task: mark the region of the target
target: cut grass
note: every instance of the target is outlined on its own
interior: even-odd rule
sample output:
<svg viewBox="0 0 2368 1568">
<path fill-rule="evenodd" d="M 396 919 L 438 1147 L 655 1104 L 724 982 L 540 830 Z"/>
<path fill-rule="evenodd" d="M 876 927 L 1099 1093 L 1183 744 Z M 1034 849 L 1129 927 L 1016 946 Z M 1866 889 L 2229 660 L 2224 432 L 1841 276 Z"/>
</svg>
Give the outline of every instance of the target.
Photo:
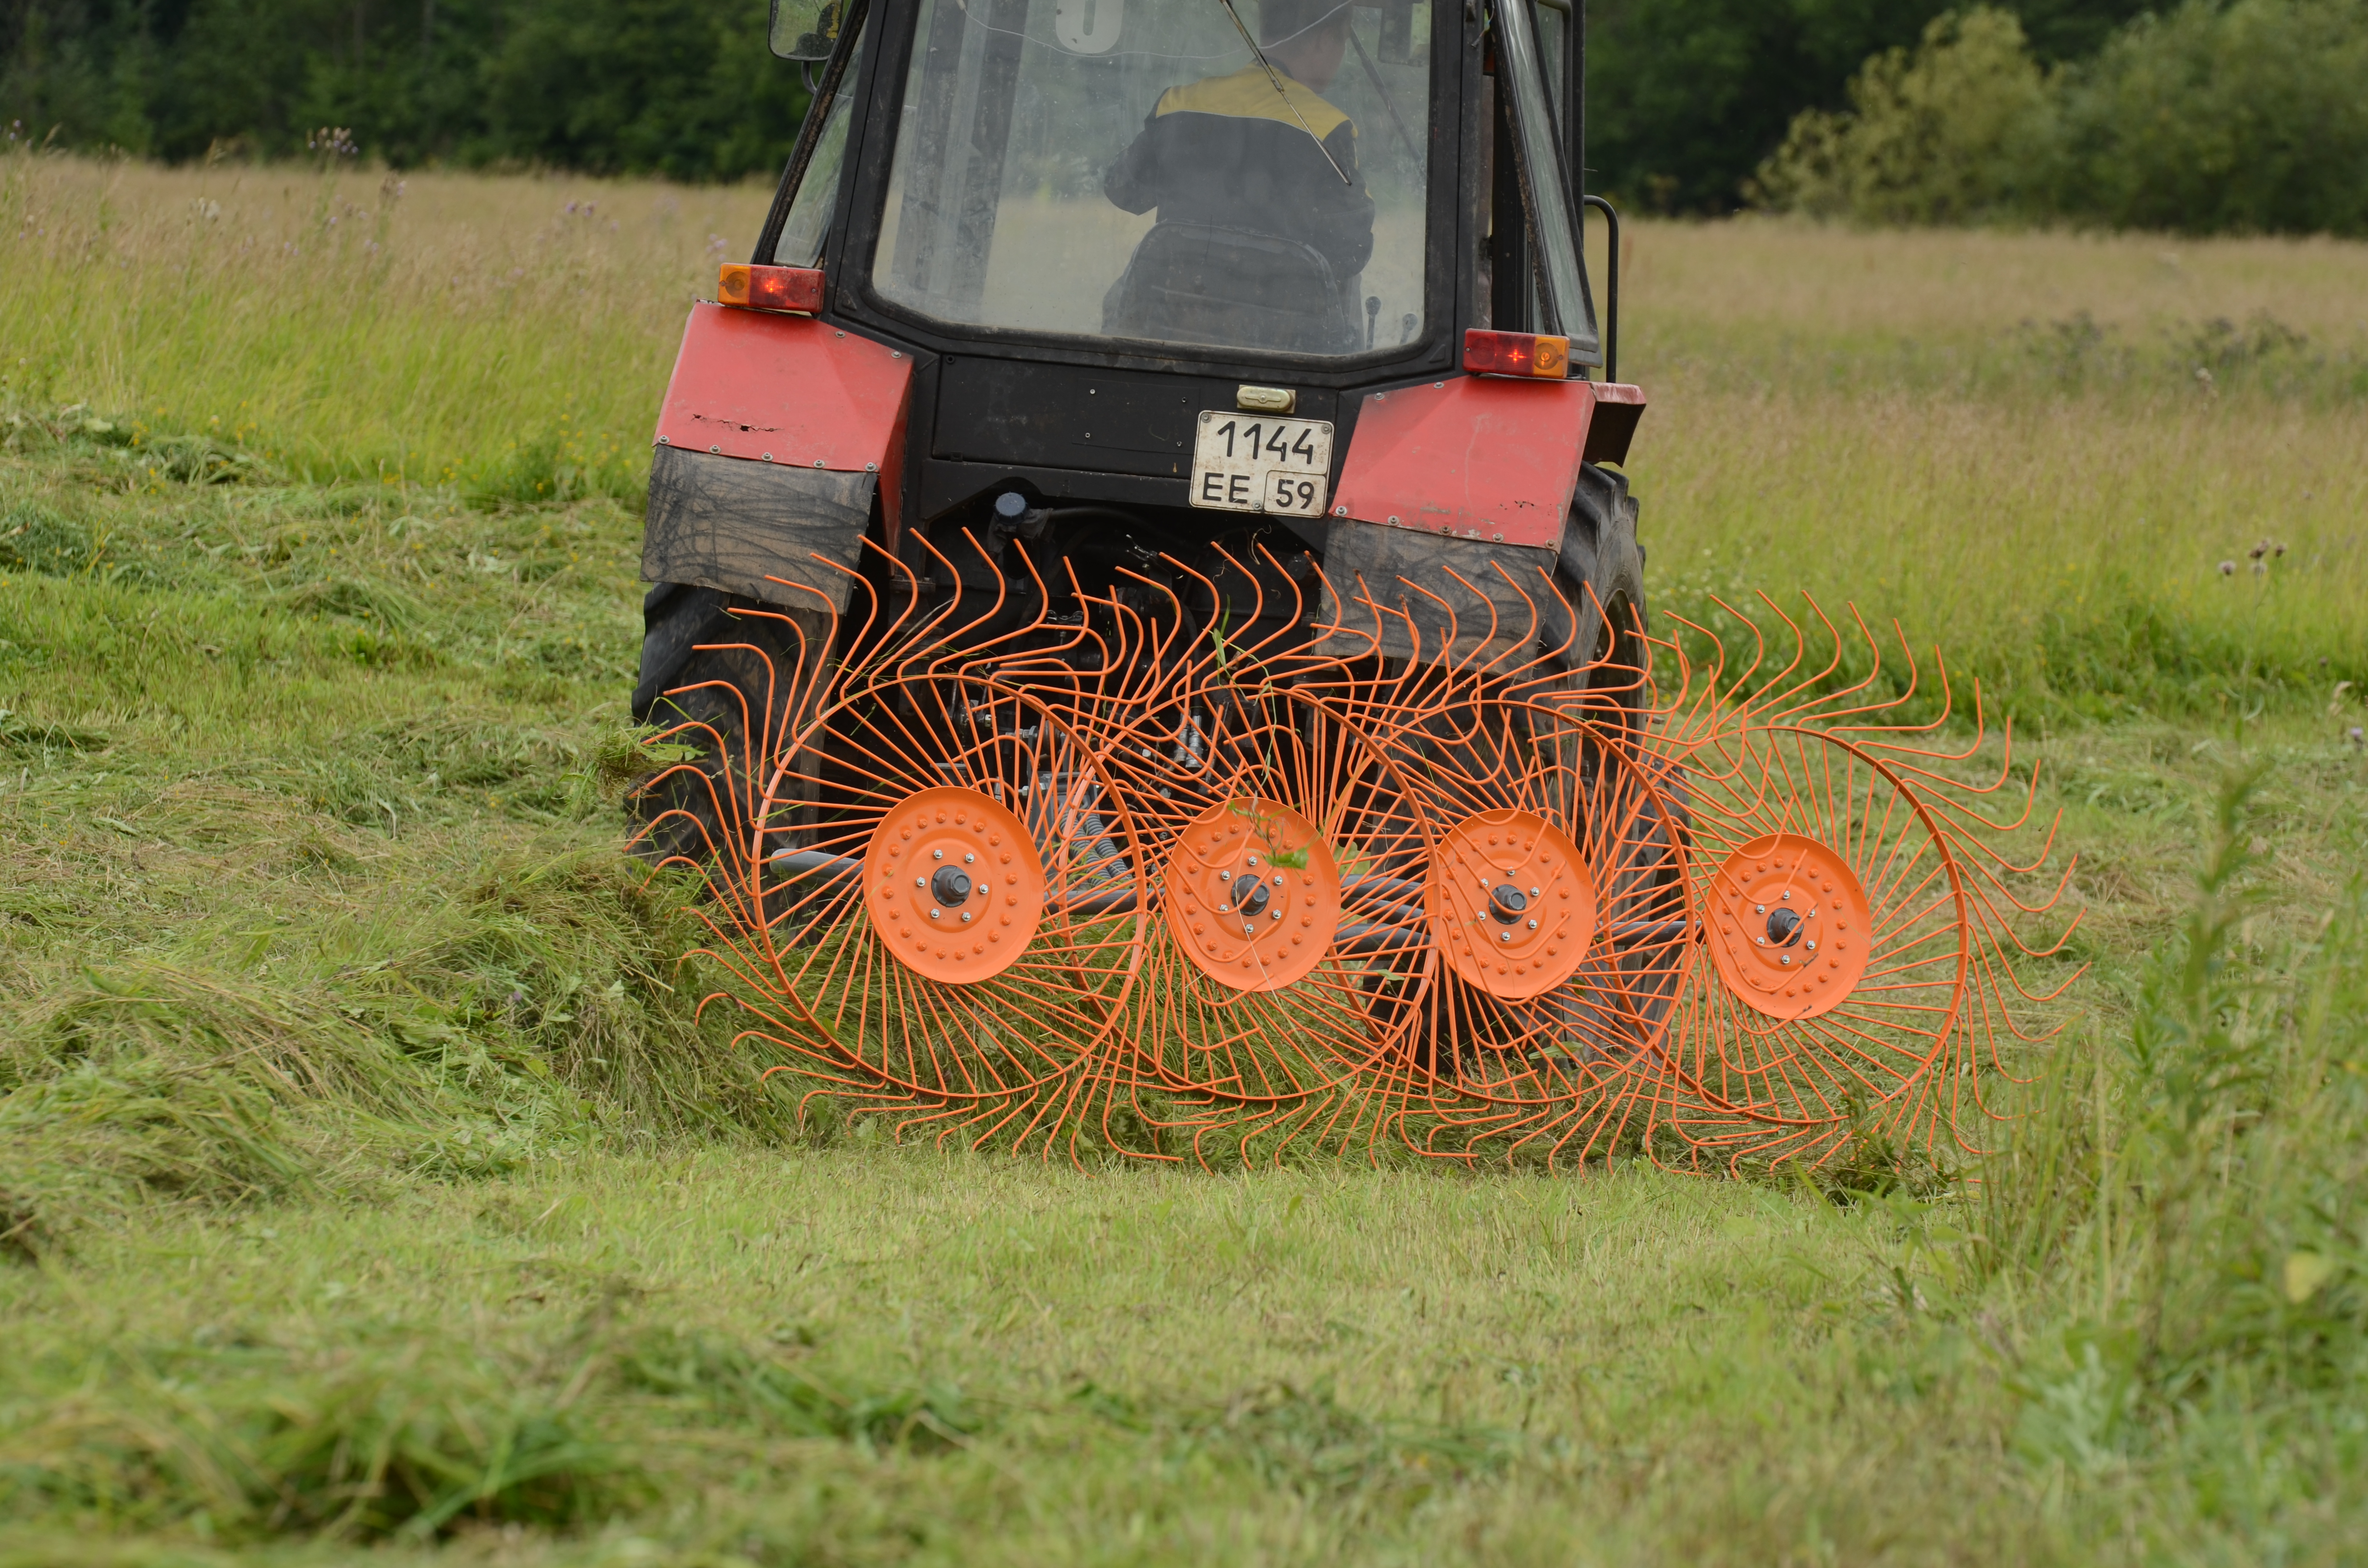
<svg viewBox="0 0 2368 1568">
<path fill-rule="evenodd" d="M 620 858 L 615 797 L 638 630 L 633 462 L 590 481 L 491 481 L 517 431 L 569 425 L 638 449 L 698 267 L 697 241 L 633 241 L 576 312 L 438 312 L 439 290 L 496 280 L 565 196 L 554 182 L 415 179 L 385 244 L 416 246 L 361 304 L 256 246 L 241 274 L 192 240 L 211 324 L 170 321 L 168 282 L 120 321 L 68 263 L 96 230 L 0 241 L 5 340 L 45 356 L 0 414 L 0 1562 L 288 1561 L 712 1562 L 2342 1562 L 2362 1531 L 2358 956 L 2347 881 L 2368 849 L 2368 757 L 2351 743 L 2359 637 L 2359 403 L 2329 380 L 2233 390 L 2067 384 L 2015 363 L 1941 386 L 1901 344 L 1988 331 L 2036 276 L 2137 344 L 2271 289 L 2336 365 L 2355 248 L 2187 247 L 2203 289 L 2163 303 L 2134 288 L 2153 243 L 1982 237 L 1958 295 L 1933 278 L 1952 239 L 1642 225 L 1626 371 L 1657 399 L 1637 455 L 1656 603 L 1806 585 L 1902 615 L 2045 724 L 2020 737 L 2076 851 L 2083 1016 L 2032 1091 L 2016 1158 L 1973 1194 L 1913 1197 L 1877 1159 L 1826 1191 L 1595 1169 L 1584 1176 L 1318 1165 L 1246 1179 L 1061 1168 L 883 1144 L 877 1128 L 794 1118 L 691 1007 L 677 893 Z M 2187 906 L 2224 772 L 2271 763 L 2238 834 L 2264 891 L 2198 949 L 2242 991 L 2198 992 L 2146 958 Z M 108 197 L 126 256 L 170 255 L 167 216 L 203 195 L 236 235 L 277 233 L 192 175 L 46 163 L 18 171 L 48 214 Z M 2229 1092 L 2166 1101 L 2122 1044 L 2145 1038 L 2157 1063 L 2230 1062 Z M 2256 508 L 2291 548 L 2262 580 L 2192 570 L 2251 537 Z M 757 196 L 602 189 L 627 212 Z M 277 423 L 213 435 L 211 412 L 235 392 Z"/>
</svg>

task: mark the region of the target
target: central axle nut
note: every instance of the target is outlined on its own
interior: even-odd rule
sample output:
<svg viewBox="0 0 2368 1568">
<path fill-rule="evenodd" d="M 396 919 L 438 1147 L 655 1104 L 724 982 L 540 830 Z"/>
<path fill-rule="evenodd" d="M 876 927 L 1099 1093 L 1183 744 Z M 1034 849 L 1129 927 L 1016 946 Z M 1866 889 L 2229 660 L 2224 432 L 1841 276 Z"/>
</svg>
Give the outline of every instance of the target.
<svg viewBox="0 0 2368 1568">
<path fill-rule="evenodd" d="M 1264 912 L 1270 899 L 1270 890 L 1258 877 L 1246 874 L 1235 879 L 1231 889 L 1232 901 L 1243 915 L 1253 917 Z"/>
<path fill-rule="evenodd" d="M 1517 887 L 1508 884 L 1494 888 L 1490 899 L 1490 912 L 1500 923 L 1510 924 L 1518 920 L 1528 907 L 1529 898 Z"/>
<path fill-rule="evenodd" d="M 1803 922 L 1799 914 L 1791 908 L 1779 908 L 1768 915 L 1766 930 L 1769 942 L 1777 946 L 1789 946 L 1798 938 Z"/>
<path fill-rule="evenodd" d="M 973 889 L 972 881 L 966 873 L 950 866 L 939 869 L 931 879 L 930 891 L 934 901 L 941 906 L 958 907 L 969 899 Z"/>
</svg>

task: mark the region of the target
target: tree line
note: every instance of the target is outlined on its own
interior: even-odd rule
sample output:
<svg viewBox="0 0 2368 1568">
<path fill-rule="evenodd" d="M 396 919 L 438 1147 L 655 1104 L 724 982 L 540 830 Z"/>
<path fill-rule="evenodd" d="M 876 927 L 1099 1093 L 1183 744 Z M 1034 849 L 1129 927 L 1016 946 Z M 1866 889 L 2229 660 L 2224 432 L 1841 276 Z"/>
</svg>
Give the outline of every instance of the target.
<svg viewBox="0 0 2368 1568">
<path fill-rule="evenodd" d="M 2195 233 L 2317 233 L 2368 236 L 2368 0 L 2189 0 L 2163 15 L 2145 15 L 2112 33 L 2092 57 L 2049 65 L 2037 56 L 2015 15 L 1987 6 L 1934 20 L 1916 49 L 1893 48 L 1870 61 L 1849 85 L 1846 108 L 1804 110 L 1746 191 L 1761 204 L 1877 223 L 2062 222 Z"/>
<path fill-rule="evenodd" d="M 1891 222 L 2065 218 L 2171 228 L 2360 231 L 2368 199 L 2363 80 L 2368 0 L 2180 0 L 2157 15 L 2144 0 L 2036 0 L 1962 13 L 1950 0 L 1595 0 L 1588 8 L 1588 185 L 1643 210 L 1713 214 L 1750 202 Z M 764 0 L 713 6 L 679 0 L 0 0 L 0 120 L 28 140 L 172 160 L 299 155 L 320 127 L 346 128 L 361 154 L 396 165 L 544 166 L 698 180 L 734 179 L 779 167 L 807 98 L 799 72 L 768 54 Z"/>
<path fill-rule="evenodd" d="M 346 129 L 361 154 L 396 165 L 541 165 L 603 174 L 657 174 L 682 180 L 732 179 L 780 166 L 807 100 L 799 71 L 768 53 L 764 0 L 719 6 L 655 0 L 0 0 L 0 119 L 34 142 L 180 161 L 213 156 L 285 157 L 306 153 L 308 139 L 323 127 Z"/>
<path fill-rule="evenodd" d="M 1590 185 L 1647 211 L 1708 213 L 1731 210 L 1745 199 L 1747 182 L 1803 112 L 1844 110 L 1850 83 L 1869 58 L 1918 41 L 1929 25 L 1954 9 L 1963 0 L 1592 0 L 1588 8 L 1588 154 Z M 2022 0 L 2013 7 L 2035 57 L 2049 65 L 2091 56 L 2123 24 L 2146 12 L 2148 0 Z"/>
</svg>

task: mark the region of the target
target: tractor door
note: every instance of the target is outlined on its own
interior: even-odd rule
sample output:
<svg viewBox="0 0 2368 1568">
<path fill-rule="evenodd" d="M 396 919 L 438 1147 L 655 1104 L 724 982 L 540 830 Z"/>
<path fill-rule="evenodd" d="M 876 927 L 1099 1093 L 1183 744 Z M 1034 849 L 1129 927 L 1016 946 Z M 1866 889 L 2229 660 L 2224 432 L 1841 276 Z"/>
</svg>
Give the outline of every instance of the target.
<svg viewBox="0 0 2368 1568">
<path fill-rule="evenodd" d="M 1482 92 L 1487 135 L 1485 146 L 1489 201 L 1485 271 L 1476 324 L 1503 331 L 1544 333 L 1568 337 L 1574 364 L 1601 365 L 1593 298 L 1582 260 L 1578 165 L 1583 100 L 1577 44 L 1579 23 L 1567 0 L 1492 0 Z"/>
</svg>

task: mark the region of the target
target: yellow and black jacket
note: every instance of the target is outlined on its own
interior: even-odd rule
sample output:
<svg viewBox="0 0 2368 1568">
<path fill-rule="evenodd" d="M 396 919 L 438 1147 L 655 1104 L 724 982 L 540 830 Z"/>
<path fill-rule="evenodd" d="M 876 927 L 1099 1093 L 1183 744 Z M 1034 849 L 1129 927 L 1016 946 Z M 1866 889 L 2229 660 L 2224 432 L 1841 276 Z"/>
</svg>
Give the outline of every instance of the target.
<svg viewBox="0 0 2368 1568">
<path fill-rule="evenodd" d="M 1284 74 L 1289 105 L 1255 62 L 1239 72 L 1170 89 L 1162 95 L 1140 134 L 1104 176 L 1105 195 L 1122 210 L 1138 213 L 1156 208 L 1161 223 L 1186 222 L 1254 231 L 1311 244 L 1324 255 L 1343 284 L 1362 268 L 1372 251 L 1374 207 L 1356 162 L 1356 129 L 1346 114 L 1305 86 Z"/>
</svg>

